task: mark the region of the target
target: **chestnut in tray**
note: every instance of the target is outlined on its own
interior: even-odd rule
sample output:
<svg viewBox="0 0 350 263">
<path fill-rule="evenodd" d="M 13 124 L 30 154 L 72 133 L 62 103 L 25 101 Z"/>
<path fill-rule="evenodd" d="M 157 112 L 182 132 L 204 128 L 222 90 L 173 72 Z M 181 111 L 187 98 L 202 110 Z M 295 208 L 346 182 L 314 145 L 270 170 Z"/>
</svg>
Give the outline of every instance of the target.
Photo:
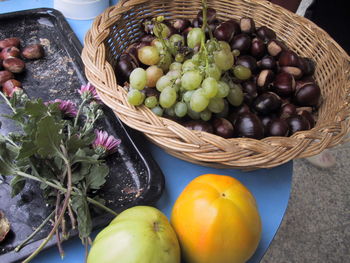
<svg viewBox="0 0 350 263">
<path fill-rule="evenodd" d="M 1 90 L 6 96 L 11 97 L 15 91 L 22 89 L 22 85 L 20 81 L 16 80 L 16 75 L 22 73 L 25 69 L 25 61 L 39 59 L 43 57 L 45 52 L 43 46 L 40 44 L 34 44 L 21 48 L 21 39 L 13 37 L 11 38 L 7 38 L 0 40 L 0 86 Z"/>
<path fill-rule="evenodd" d="M 252 18 L 244 17 L 238 20 L 230 19 L 226 21 L 219 20 L 214 8 L 207 8 L 206 12 L 200 10 L 194 20 L 181 19 L 165 20 L 162 16 L 146 19 L 142 24 L 144 35 L 136 42 L 132 43 L 118 59 L 115 70 L 119 84 L 124 85 L 128 92 L 127 97 L 129 104 L 136 106 L 143 105 L 151 109 L 156 115 L 166 117 L 178 122 L 190 129 L 213 133 L 225 138 L 244 137 L 259 139 L 269 136 L 289 136 L 299 131 L 314 128 L 322 91 L 312 77 L 315 71 L 315 62 L 310 58 L 302 57 L 288 47 L 288 43 L 281 41 L 273 30 L 264 25 L 258 27 Z"/>
</svg>

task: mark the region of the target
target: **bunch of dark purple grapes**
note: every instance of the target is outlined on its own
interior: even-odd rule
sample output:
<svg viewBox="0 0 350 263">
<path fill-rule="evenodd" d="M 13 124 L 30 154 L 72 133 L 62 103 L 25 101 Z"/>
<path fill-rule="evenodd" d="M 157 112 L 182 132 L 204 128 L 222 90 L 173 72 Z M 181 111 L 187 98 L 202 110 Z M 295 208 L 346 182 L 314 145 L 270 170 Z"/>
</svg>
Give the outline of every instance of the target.
<svg viewBox="0 0 350 263">
<path fill-rule="evenodd" d="M 315 114 L 320 103 L 321 92 L 313 77 L 316 65 L 312 59 L 300 56 L 288 48 L 286 44 L 279 40 L 273 30 L 265 26 L 256 27 L 253 18 L 243 17 L 239 20 L 219 21 L 213 8 L 200 10 L 193 21 L 185 19 L 166 20 L 162 17 L 150 18 L 141 23 L 144 34 L 139 40 L 130 45 L 117 61 L 116 72 L 119 83 L 128 89 L 128 102 L 135 106 L 144 105 L 158 115 L 170 118 L 191 129 L 200 130 L 216 134 L 225 138 L 244 137 L 259 139 L 269 136 L 290 136 L 296 132 L 313 128 L 315 124 Z"/>
</svg>

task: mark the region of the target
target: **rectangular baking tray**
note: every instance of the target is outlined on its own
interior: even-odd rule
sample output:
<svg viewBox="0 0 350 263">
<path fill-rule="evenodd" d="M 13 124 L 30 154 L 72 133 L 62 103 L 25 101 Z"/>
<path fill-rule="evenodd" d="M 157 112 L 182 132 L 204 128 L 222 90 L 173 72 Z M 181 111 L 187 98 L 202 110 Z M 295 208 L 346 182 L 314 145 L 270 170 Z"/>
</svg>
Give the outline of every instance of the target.
<svg viewBox="0 0 350 263">
<path fill-rule="evenodd" d="M 56 98 L 72 100 L 78 102 L 79 96 L 76 90 L 83 84 L 86 84 L 82 61 L 80 57 L 82 46 L 78 39 L 61 13 L 54 9 L 42 8 L 4 14 L 0 15 L 0 39 L 8 37 L 19 37 L 22 41 L 22 46 L 34 43 L 41 43 L 45 50 L 45 57 L 39 60 L 27 62 L 25 73 L 16 75 L 16 79 L 22 82 L 25 92 L 32 98 L 41 98 L 45 101 L 52 100 Z M 117 152 L 108 158 L 107 163 L 111 170 L 106 183 L 100 194 L 106 201 L 106 205 L 116 211 L 120 211 L 130 206 L 145 204 L 153 204 L 160 198 L 164 185 L 164 177 L 159 167 L 150 154 L 143 146 L 145 140 L 142 134 L 123 125 L 110 109 L 106 107 L 104 111 L 105 115 L 98 125 L 122 141 Z M 4 211 L 11 224 L 11 231 L 4 241 L 0 245 L 0 263 L 6 263 L 15 262 L 28 256 L 40 243 L 50 230 L 50 226 L 46 226 L 34 239 L 34 240 L 17 253 L 12 250 L 25 239 L 46 217 L 50 213 L 52 208 L 47 207 L 40 193 L 39 186 L 35 183 L 28 181 L 24 191 L 18 196 L 11 198 L 10 178 L 0 177 L 0 210 Z M 94 229 L 104 226 L 109 223 L 112 217 L 104 213 L 95 213 L 93 218 Z M 3 117 L 0 117 L 2 125 L 0 132 L 4 134 L 17 131 L 17 127 L 10 121 Z M 3 102 L 0 106 L 0 114 L 11 114 L 10 110 Z M 46 247 L 54 246 L 56 242 L 54 237 Z M 77 232 L 72 232 L 71 237 L 76 236 Z"/>
</svg>

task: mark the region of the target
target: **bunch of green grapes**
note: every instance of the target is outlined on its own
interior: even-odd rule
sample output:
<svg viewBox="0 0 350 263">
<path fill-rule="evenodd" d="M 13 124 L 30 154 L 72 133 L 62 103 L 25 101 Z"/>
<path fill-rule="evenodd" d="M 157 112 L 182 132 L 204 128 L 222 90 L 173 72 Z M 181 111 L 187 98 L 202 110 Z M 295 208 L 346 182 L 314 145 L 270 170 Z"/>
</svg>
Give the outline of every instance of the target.
<svg viewBox="0 0 350 263">
<path fill-rule="evenodd" d="M 207 121 L 211 119 L 213 113 L 219 114 L 226 110 L 229 104 L 236 106 L 242 105 L 243 97 L 242 87 L 239 82 L 250 78 L 252 74 L 249 68 L 242 66 L 234 66 L 234 58 L 238 55 L 236 50 L 232 51 L 230 45 L 223 41 L 217 41 L 214 37 L 207 40 L 203 30 L 199 28 L 194 28 L 189 31 L 186 38 L 179 34 L 173 34 L 169 37 L 170 32 L 165 24 L 157 22 L 154 26 L 154 33 L 157 38 L 153 40 L 150 46 L 144 46 L 138 50 L 138 60 L 148 68 L 136 68 L 131 72 L 129 80 L 130 87 L 127 97 L 130 104 L 137 106 L 144 104 L 160 117 L 164 114 L 181 118 L 187 116 L 193 119 L 200 119 Z M 146 96 L 145 88 L 150 89 L 156 89 L 159 95 Z"/>
</svg>

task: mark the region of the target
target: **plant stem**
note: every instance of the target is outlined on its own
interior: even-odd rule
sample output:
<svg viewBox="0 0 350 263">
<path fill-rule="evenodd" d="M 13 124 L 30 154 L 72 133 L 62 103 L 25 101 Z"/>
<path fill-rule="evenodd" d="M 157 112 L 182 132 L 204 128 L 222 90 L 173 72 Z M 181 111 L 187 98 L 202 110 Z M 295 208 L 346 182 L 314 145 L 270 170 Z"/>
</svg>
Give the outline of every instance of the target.
<svg viewBox="0 0 350 263">
<path fill-rule="evenodd" d="M 115 212 L 111 209 L 105 206 L 99 202 L 89 197 L 87 197 L 87 201 L 92 204 L 106 211 L 106 212 L 110 212 L 108 213 L 115 215 L 113 216 L 117 216 L 119 214 Z"/>
<path fill-rule="evenodd" d="M 6 103 L 10 108 L 13 112 L 15 114 L 18 112 L 15 110 L 6 96 L 3 92 L 0 92 L 1 97 L 5 100 Z"/>
<path fill-rule="evenodd" d="M 76 127 L 79 117 L 80 114 L 82 109 L 83 105 L 86 103 L 87 99 L 83 99 L 82 103 L 79 105 L 78 111 L 74 121 L 74 127 Z"/>
<path fill-rule="evenodd" d="M 19 245 L 14 249 L 15 251 L 16 252 L 17 252 L 27 244 L 38 232 L 42 230 L 42 229 L 54 215 L 55 211 L 52 211 L 48 217 L 38 226 L 34 232 L 30 235 Z"/>
</svg>

